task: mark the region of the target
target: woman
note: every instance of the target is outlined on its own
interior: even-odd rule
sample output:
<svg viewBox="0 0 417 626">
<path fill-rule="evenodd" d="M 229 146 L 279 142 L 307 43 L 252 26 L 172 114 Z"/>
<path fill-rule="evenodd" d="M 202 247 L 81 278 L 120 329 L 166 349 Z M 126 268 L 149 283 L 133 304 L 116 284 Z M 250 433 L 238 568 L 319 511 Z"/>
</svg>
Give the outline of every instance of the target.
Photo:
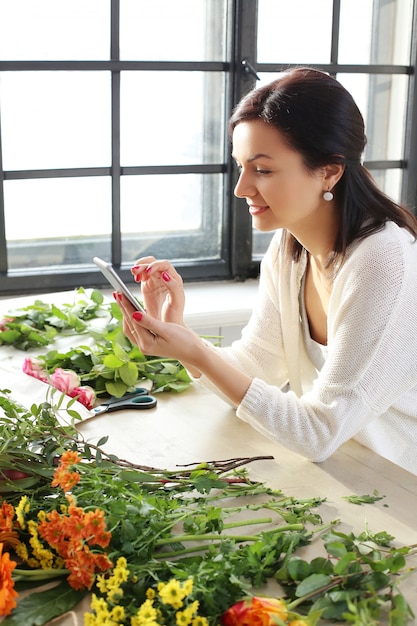
<svg viewBox="0 0 417 626">
<path fill-rule="evenodd" d="M 320 71 L 302 68 L 289 71 L 269 85 L 258 88 L 243 98 L 230 119 L 233 155 L 241 173 L 234 194 L 247 200 L 254 227 L 265 232 L 278 229 L 262 262 L 258 302 L 240 340 L 228 348 L 213 348 L 183 323 L 184 293 L 181 277 L 166 259 L 141 258 L 131 270 L 137 281 L 141 283 L 147 314 L 138 313 L 119 295 L 127 335 L 146 353 L 179 359 L 201 384 L 212 388 L 235 406 L 237 416 L 269 437 L 316 462 L 324 460 L 350 437 L 417 475 L 417 222 L 410 212 L 391 201 L 376 186 L 360 160 L 366 143 L 362 117 L 350 94 L 334 79 Z"/>
</svg>

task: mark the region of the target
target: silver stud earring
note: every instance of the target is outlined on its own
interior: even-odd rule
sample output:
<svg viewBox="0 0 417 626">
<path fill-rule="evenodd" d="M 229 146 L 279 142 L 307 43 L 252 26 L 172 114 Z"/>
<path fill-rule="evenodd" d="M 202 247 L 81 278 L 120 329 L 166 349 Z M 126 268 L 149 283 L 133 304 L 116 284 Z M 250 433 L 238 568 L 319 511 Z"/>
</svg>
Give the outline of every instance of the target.
<svg viewBox="0 0 417 626">
<path fill-rule="evenodd" d="M 334 197 L 333 193 L 329 190 L 328 190 L 323 193 L 323 199 L 328 202 L 332 201 Z"/>
</svg>

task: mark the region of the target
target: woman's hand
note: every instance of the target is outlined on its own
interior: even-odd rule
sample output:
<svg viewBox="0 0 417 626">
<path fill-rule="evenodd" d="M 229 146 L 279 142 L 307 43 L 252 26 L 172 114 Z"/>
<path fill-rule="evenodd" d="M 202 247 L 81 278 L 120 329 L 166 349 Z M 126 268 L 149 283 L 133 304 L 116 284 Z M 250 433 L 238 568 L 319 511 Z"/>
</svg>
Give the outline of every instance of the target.
<svg viewBox="0 0 417 626">
<path fill-rule="evenodd" d="M 131 270 L 136 282 L 141 282 L 141 290 L 145 308 L 149 315 L 162 321 L 184 325 L 183 316 L 185 301 L 185 297 L 182 278 L 171 264 L 165 260 L 157 260 L 153 257 L 145 257 L 138 260 Z"/>
<path fill-rule="evenodd" d="M 240 403 L 251 382 L 251 378 L 223 360 L 219 352 L 208 345 L 193 331 L 184 325 L 165 321 L 152 317 L 147 313 L 136 311 L 127 299 L 120 293 L 114 293 L 123 315 L 123 330 L 132 343 L 139 346 L 143 354 L 176 359 L 182 363 L 191 373 L 195 377 L 205 374 L 236 406 Z"/>
<path fill-rule="evenodd" d="M 127 299 L 122 294 L 117 292 L 115 296 L 123 315 L 123 331 L 133 344 L 138 345 L 144 354 L 177 359 L 184 364 L 193 364 L 194 360 L 198 358 L 199 353 L 205 349 L 204 343 L 196 333 L 184 325 L 157 319 L 149 314 L 136 311 Z"/>
</svg>

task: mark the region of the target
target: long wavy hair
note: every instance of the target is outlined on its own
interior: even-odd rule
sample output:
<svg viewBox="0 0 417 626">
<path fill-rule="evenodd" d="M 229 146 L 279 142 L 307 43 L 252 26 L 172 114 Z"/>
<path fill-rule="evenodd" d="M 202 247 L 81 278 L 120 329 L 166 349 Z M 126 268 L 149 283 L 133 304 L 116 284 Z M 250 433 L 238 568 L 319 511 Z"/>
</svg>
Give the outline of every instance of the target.
<svg viewBox="0 0 417 626">
<path fill-rule="evenodd" d="M 328 265 L 334 267 L 343 261 L 348 246 L 354 241 L 365 237 L 381 229 L 388 220 L 406 229 L 417 238 L 417 219 L 408 208 L 396 203 L 380 190 L 367 169 L 362 165 L 361 160 L 367 139 L 365 133 L 363 118 L 352 96 L 336 79 L 321 71 L 309 68 L 297 68 L 283 73 L 279 78 L 268 84 L 253 90 L 242 99 L 235 109 L 229 121 L 230 138 L 236 125 L 243 121 L 262 120 L 278 129 L 285 138 L 289 146 L 301 154 L 306 168 L 312 172 L 329 164 L 344 164 L 344 173 L 332 190 L 339 215 L 339 230 Z M 283 240 L 286 252 L 295 260 L 299 260 L 303 247 L 290 232 L 285 231 Z"/>
</svg>

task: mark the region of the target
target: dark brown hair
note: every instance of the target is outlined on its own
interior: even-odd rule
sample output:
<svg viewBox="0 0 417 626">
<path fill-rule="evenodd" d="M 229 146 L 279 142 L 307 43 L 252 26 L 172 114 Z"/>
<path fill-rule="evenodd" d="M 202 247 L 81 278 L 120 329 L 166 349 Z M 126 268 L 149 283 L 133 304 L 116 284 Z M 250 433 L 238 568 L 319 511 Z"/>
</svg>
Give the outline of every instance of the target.
<svg viewBox="0 0 417 626">
<path fill-rule="evenodd" d="M 340 224 L 338 236 L 334 244 L 333 256 L 329 261 L 330 265 L 342 260 L 348 247 L 354 240 L 362 238 L 381 229 L 387 220 L 393 221 L 417 237 L 417 220 L 408 209 L 394 202 L 379 189 L 368 171 L 360 162 L 366 143 L 363 118 L 350 93 L 334 78 L 323 72 L 309 68 L 296 68 L 287 72 L 271 83 L 253 90 L 242 99 L 235 109 L 229 121 L 229 132 L 231 136 L 235 127 L 240 122 L 260 119 L 277 128 L 284 136 L 289 146 L 301 154 L 306 168 L 311 171 L 330 164 L 342 164 L 346 167 L 341 178 L 332 191 L 335 195 L 336 205 L 340 213 Z M 303 246 L 287 231 L 284 238 L 287 252 L 296 260 L 300 257 Z"/>
</svg>

